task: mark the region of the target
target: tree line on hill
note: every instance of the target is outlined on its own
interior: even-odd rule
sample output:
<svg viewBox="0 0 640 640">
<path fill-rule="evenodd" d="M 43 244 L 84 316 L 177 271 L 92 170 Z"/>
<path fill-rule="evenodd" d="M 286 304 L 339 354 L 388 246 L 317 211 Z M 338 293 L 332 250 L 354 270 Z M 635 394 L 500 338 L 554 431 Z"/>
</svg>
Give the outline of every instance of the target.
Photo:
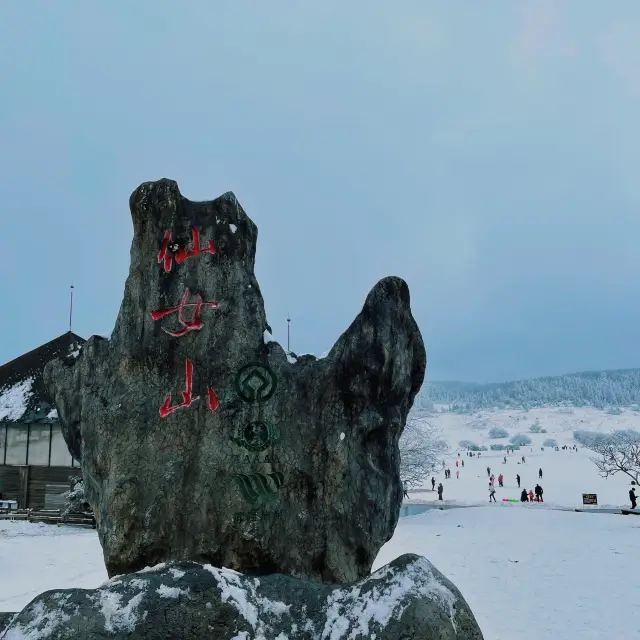
<svg viewBox="0 0 640 640">
<path fill-rule="evenodd" d="M 528 409 L 538 407 L 557 406 L 592 407 L 607 410 L 612 413 L 620 413 L 620 407 L 632 407 L 640 405 L 640 369 L 626 369 L 622 370 L 586 372 L 507 382 L 482 384 L 457 382 L 425 382 L 413 405 L 418 412 L 434 411 L 434 405 L 446 405 L 441 410 L 462 413 L 494 409 Z"/>
</svg>

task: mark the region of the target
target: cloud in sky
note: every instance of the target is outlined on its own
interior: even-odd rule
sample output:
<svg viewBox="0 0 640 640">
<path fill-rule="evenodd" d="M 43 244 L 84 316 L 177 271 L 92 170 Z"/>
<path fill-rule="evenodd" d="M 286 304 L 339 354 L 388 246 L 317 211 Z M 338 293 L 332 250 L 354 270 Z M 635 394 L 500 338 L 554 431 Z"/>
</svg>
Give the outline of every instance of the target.
<svg viewBox="0 0 640 640">
<path fill-rule="evenodd" d="M 619 0 L 614 7 L 574 0 L 513 3 L 389 2 L 234 2 L 218 6 L 206 1 L 95 4 L 72 0 L 62 3 L 0 3 L 0 172 L 4 248 L 0 255 L 1 328 L 0 361 L 9 360 L 66 330 L 69 282 L 77 283 L 76 330 L 84 335 L 107 332 L 115 321 L 128 268 L 131 225 L 127 208 L 128 195 L 140 182 L 165 176 L 177 179 L 185 196 L 205 200 L 232 189 L 260 229 L 257 270 L 275 337 L 286 341 L 286 313 L 292 312 L 293 349 L 322 353 L 349 324 L 376 279 L 392 273 L 406 278 L 411 288 L 413 309 L 428 344 L 430 377 L 493 380 L 591 368 L 639 366 L 640 348 L 634 334 L 640 318 L 636 240 L 640 231 L 638 84 L 640 5 L 634 0 Z"/>
</svg>

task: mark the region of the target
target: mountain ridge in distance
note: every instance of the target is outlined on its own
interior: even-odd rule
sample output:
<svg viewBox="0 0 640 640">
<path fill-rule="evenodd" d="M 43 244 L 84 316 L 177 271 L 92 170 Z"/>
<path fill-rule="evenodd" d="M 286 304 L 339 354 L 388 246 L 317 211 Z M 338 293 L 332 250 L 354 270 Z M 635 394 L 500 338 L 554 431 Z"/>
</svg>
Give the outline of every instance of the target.
<svg viewBox="0 0 640 640">
<path fill-rule="evenodd" d="M 504 409 L 509 408 L 526 409 L 545 406 L 567 406 L 605 408 L 632 407 L 640 405 L 640 368 L 622 369 L 588 371 L 503 382 L 479 383 L 456 381 L 426 381 L 415 401 L 417 410 L 432 410 L 434 405 L 445 405 L 444 410 L 464 413 L 484 409 Z"/>
</svg>

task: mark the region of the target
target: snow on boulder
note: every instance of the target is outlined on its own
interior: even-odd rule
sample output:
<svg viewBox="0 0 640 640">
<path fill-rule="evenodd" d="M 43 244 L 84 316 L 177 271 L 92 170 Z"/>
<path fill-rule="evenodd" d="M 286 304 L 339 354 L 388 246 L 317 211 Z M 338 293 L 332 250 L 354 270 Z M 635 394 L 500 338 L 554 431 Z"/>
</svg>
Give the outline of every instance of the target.
<svg viewBox="0 0 640 640">
<path fill-rule="evenodd" d="M 349 640 L 414 638 L 424 640 L 482 640 L 483 636 L 468 606 L 457 588 L 424 558 L 407 553 L 354 585 L 337 586 L 276 574 L 255 578 L 227 569 L 189 562 L 172 562 L 110 580 L 95 590 L 74 589 L 46 592 L 35 599 L 12 620 L 3 637 L 8 640 L 45 638 L 49 640 L 135 637 L 153 640 L 199 640 L 203 638 L 222 640 Z"/>
</svg>

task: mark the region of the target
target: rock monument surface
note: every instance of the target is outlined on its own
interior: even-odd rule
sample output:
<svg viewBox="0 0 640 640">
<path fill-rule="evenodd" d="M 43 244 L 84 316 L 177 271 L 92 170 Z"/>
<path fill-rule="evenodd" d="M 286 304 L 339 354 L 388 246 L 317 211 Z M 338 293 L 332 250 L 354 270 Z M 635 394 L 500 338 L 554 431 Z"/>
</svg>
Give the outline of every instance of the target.
<svg viewBox="0 0 640 640">
<path fill-rule="evenodd" d="M 411 312 L 408 286 L 401 278 L 387 277 L 374 285 L 362 309 L 325 358 L 289 355 L 272 339 L 254 269 L 258 230 L 231 192 L 209 202 L 192 202 L 182 196 L 174 180 L 143 183 L 129 198 L 134 234 L 131 249 L 131 263 L 119 315 L 110 339 L 92 336 L 77 356 L 51 362 L 45 368 L 45 381 L 54 400 L 71 453 L 81 462 L 86 496 L 93 508 L 108 575 L 124 574 L 166 561 L 190 560 L 253 575 L 278 573 L 330 583 L 350 583 L 368 575 L 380 547 L 391 538 L 397 522 L 402 496 L 398 442 L 413 400 L 425 377 L 426 355 L 421 334 Z"/>
</svg>

